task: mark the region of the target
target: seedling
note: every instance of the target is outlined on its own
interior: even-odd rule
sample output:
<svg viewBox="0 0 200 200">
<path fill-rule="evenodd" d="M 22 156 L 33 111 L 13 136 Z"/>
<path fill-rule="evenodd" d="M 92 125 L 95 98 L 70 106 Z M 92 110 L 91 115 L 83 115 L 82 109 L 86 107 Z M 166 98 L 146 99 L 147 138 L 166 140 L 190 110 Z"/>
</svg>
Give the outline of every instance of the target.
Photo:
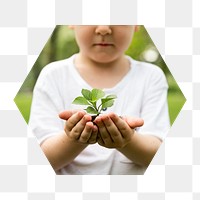
<svg viewBox="0 0 200 200">
<path fill-rule="evenodd" d="M 76 97 L 72 103 L 74 104 L 83 105 L 87 105 L 87 108 L 83 110 L 85 110 L 88 114 L 96 115 L 97 116 L 101 114 L 102 110 L 103 110 L 109 107 L 112 107 L 114 103 L 114 100 L 118 97 L 115 95 L 109 95 L 105 97 L 105 92 L 99 89 L 92 89 L 91 91 L 86 89 L 82 89 L 81 94 L 82 92 L 82 96 L 80 96 Z"/>
</svg>

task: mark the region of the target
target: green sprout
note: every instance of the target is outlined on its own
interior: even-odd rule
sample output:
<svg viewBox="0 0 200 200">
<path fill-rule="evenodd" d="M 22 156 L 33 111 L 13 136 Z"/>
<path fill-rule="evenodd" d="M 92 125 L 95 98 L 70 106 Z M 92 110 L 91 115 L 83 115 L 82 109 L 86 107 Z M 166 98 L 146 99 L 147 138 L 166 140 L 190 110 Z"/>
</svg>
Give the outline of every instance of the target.
<svg viewBox="0 0 200 200">
<path fill-rule="evenodd" d="M 109 95 L 105 97 L 105 92 L 99 89 L 92 89 L 91 91 L 86 89 L 82 89 L 81 94 L 82 92 L 82 96 L 80 96 L 76 97 L 72 103 L 74 104 L 81 105 L 87 105 L 87 107 L 88 108 L 84 109 L 87 113 L 91 114 L 95 114 L 96 116 L 100 115 L 102 110 L 108 108 L 108 107 L 112 107 L 114 103 L 114 100 L 118 97 L 115 95 Z"/>
</svg>

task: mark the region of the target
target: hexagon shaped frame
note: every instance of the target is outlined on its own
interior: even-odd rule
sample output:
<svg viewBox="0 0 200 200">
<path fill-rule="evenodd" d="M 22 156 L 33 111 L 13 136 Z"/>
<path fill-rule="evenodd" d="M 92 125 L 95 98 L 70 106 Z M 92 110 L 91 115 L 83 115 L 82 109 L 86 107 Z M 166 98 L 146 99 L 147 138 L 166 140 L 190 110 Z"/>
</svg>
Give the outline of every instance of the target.
<svg viewBox="0 0 200 200">
<path fill-rule="evenodd" d="M 78 47 L 75 41 L 74 35 L 72 31 L 65 26 L 56 26 L 51 36 L 41 52 L 37 60 L 34 65 L 17 94 L 14 100 L 19 110 L 27 123 L 28 123 L 31 103 L 32 93 L 30 97 L 28 92 L 33 91 L 36 81 L 43 67 L 50 63 L 54 61 L 61 60 L 65 59 L 78 52 Z M 136 40 L 133 39 L 132 44 L 126 52 L 130 56 L 140 60 L 148 61 L 150 58 L 150 62 L 155 64 L 159 66 L 164 72 L 167 78 L 169 86 L 168 99 L 171 124 L 174 122 L 186 100 L 184 96 L 173 77 L 154 44 L 153 43 L 144 26 L 140 26 L 140 31 L 138 31 Z M 24 104 L 22 103 L 25 97 L 29 103 Z M 146 44 L 141 46 L 141 43 Z M 147 57 L 151 55 L 151 58 Z M 39 67 L 36 71 L 35 69 Z M 137 51 L 139 48 L 139 52 Z M 171 95 L 170 97 L 169 92 Z"/>
</svg>

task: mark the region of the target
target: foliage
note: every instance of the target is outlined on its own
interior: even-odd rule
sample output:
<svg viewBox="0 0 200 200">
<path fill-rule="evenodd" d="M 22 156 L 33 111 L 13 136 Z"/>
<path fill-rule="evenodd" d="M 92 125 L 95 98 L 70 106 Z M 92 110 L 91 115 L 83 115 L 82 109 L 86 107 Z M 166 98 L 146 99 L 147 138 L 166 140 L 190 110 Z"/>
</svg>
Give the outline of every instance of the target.
<svg viewBox="0 0 200 200">
<path fill-rule="evenodd" d="M 98 116 L 104 108 L 112 107 L 114 103 L 114 99 L 118 98 L 117 97 L 116 95 L 109 95 L 104 98 L 103 98 L 105 95 L 104 91 L 103 91 L 99 89 L 92 89 L 91 91 L 86 89 L 82 89 L 81 94 L 82 92 L 82 96 L 76 97 L 72 103 L 74 104 L 83 105 L 87 105 L 86 112 L 90 114 L 94 114 Z M 101 101 L 100 103 L 98 102 Z"/>
<path fill-rule="evenodd" d="M 15 97 L 14 101 L 18 107 L 21 113 L 24 118 L 24 119 L 28 124 L 30 114 L 30 110 L 32 101 L 32 93 L 20 93 Z"/>
<path fill-rule="evenodd" d="M 186 100 L 182 93 L 183 92 L 170 92 L 168 95 L 168 101 L 169 113 L 171 125 L 173 124 L 176 118 L 183 106 Z"/>
</svg>

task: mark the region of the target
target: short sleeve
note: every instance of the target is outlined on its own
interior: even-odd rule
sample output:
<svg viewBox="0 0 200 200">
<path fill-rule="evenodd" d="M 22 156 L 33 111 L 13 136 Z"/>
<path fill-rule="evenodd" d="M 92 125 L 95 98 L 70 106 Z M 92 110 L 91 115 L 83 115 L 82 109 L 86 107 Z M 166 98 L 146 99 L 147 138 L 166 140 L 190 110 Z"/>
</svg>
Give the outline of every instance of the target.
<svg viewBox="0 0 200 200">
<path fill-rule="evenodd" d="M 58 86 L 58 84 L 56 80 L 58 80 L 54 73 L 53 74 L 51 70 L 46 70 L 44 67 L 44 69 L 41 73 L 38 79 L 33 92 L 33 97 L 32 101 L 30 117 L 29 124 L 31 130 L 38 140 L 40 144 L 46 139 L 57 134 L 63 130 L 63 126 L 64 126 L 63 122 L 58 116 L 59 113 L 62 109 L 62 98 L 59 91 Z"/>
<path fill-rule="evenodd" d="M 167 98 L 168 86 L 164 73 L 157 67 L 155 67 L 155 70 L 152 70 L 147 81 L 146 82 L 144 93 L 144 97 L 142 100 L 141 118 L 145 119 L 144 120 L 144 124 L 138 131 L 142 133 L 149 134 L 156 136 L 162 140 L 165 138 L 167 133 L 168 133 L 170 126 Z"/>
</svg>

